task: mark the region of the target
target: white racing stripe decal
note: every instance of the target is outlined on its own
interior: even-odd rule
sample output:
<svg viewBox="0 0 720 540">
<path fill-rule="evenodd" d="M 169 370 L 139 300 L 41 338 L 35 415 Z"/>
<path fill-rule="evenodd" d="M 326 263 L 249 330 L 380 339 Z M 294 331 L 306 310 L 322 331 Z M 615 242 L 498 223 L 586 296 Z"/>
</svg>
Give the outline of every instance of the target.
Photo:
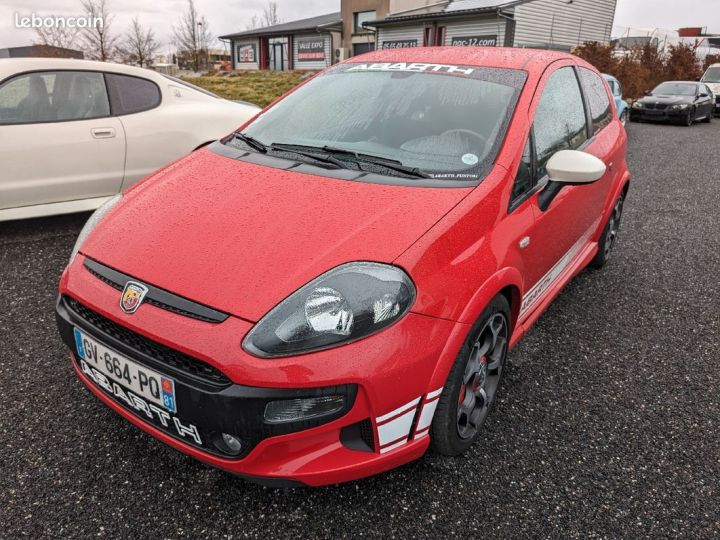
<svg viewBox="0 0 720 540">
<path fill-rule="evenodd" d="M 423 403 L 419 419 L 416 428 L 416 435 L 425 430 L 429 428 L 432 422 L 433 416 L 439 400 L 439 397 L 436 398 L 430 401 L 426 401 Z"/>
<path fill-rule="evenodd" d="M 415 408 L 420 398 L 416 398 L 404 405 L 382 416 L 376 418 L 377 424 L 382 423 L 391 418 L 398 415 L 407 410 L 411 408 Z"/>
<path fill-rule="evenodd" d="M 402 438 L 406 440 L 410 431 L 414 417 L 416 413 L 416 409 L 414 408 L 400 416 L 384 424 L 378 425 L 378 438 L 380 447 L 396 441 Z"/>
<path fill-rule="evenodd" d="M 427 394 L 426 399 L 427 400 L 429 400 L 439 396 L 443 389 L 443 387 L 440 387 L 440 388 L 434 391 Z"/>
<path fill-rule="evenodd" d="M 382 454 L 401 447 L 407 443 L 412 435 L 414 440 L 427 435 L 443 387 L 417 398 L 388 413 L 376 418 L 378 445 Z M 417 424 L 413 433 L 413 422 L 417 416 Z"/>
<path fill-rule="evenodd" d="M 521 320 L 544 295 L 551 286 L 564 271 L 580 252 L 589 239 L 590 233 L 588 232 L 580 238 L 560 260 L 523 296 L 519 318 L 520 316 Z M 591 228 L 591 231 L 595 229 Z"/>
</svg>

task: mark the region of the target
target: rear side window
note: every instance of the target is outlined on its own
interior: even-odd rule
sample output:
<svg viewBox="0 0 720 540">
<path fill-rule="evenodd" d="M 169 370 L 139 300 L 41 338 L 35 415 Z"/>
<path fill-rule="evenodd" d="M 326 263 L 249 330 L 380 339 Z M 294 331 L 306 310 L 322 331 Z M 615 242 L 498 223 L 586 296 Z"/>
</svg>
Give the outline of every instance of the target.
<svg viewBox="0 0 720 540">
<path fill-rule="evenodd" d="M 155 108 L 161 103 L 161 96 L 160 91 L 157 85 L 149 80 L 137 77 L 106 73 L 106 78 L 110 99 L 111 106 L 113 115 L 122 115 L 136 113 Z"/>
<path fill-rule="evenodd" d="M 609 97 L 602 78 L 592 71 L 584 68 L 579 68 L 580 77 L 589 106 L 593 125 L 593 132 L 598 132 L 610 123 L 612 119 L 612 110 Z"/>
<path fill-rule="evenodd" d="M 38 72 L 20 75 L 8 81 L 0 86 L 0 125 L 42 123 L 91 119 L 109 116 L 109 105 L 102 73 L 93 72 L 56 71 L 58 72 Z"/>
<path fill-rule="evenodd" d="M 561 150 L 576 150 L 588 140 L 586 114 L 578 80 L 572 67 L 558 69 L 552 76 L 543 91 L 540 103 L 535 114 L 534 129 L 536 152 L 536 170 L 539 179 L 547 174 L 546 167 L 547 161 L 557 152 Z"/>
</svg>

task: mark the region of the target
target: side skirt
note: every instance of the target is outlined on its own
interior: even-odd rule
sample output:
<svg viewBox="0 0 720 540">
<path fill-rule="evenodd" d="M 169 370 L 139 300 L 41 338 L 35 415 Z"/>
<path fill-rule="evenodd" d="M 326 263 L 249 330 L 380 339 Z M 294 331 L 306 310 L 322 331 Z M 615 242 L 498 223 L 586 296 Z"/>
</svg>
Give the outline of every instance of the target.
<svg viewBox="0 0 720 540">
<path fill-rule="evenodd" d="M 548 287 L 548 288 L 540 299 L 534 303 L 533 307 L 525 313 L 521 314 L 516 330 L 511 339 L 510 347 L 514 347 L 524 335 L 535 323 L 562 291 L 569 282 L 588 265 L 598 252 L 599 247 L 597 242 L 587 242 L 577 255 Z"/>
</svg>

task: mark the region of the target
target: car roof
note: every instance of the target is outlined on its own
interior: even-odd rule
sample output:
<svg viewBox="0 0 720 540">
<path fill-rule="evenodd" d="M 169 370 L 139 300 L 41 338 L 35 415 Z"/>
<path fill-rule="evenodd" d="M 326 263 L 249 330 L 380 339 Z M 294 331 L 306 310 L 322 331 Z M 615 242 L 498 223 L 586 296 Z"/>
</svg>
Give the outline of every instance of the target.
<svg viewBox="0 0 720 540">
<path fill-rule="evenodd" d="M 0 59 L 0 74 L 8 75 L 30 71 L 45 70 L 76 70 L 99 71 L 118 73 L 130 75 L 141 76 L 148 78 L 154 78 L 158 77 L 157 72 L 148 69 L 112 63 L 77 59 L 53 58 L 8 58 L 6 59 Z"/>
<path fill-rule="evenodd" d="M 513 69 L 528 69 L 532 64 L 539 63 L 546 65 L 557 60 L 570 59 L 577 61 L 578 57 L 563 52 L 524 48 L 488 47 L 465 47 L 447 46 L 445 47 L 422 47 L 378 50 L 350 58 L 342 63 L 365 63 L 369 62 L 382 63 L 386 62 L 401 63 L 423 63 L 461 65 L 480 67 L 489 67 Z"/>
</svg>

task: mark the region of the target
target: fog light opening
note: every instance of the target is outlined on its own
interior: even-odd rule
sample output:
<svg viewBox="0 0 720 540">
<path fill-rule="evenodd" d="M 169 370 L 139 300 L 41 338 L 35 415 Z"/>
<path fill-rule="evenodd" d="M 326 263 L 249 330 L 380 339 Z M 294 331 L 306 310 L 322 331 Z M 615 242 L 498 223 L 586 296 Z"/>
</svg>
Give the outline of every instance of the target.
<svg viewBox="0 0 720 540">
<path fill-rule="evenodd" d="M 243 446 L 241 439 L 237 436 L 226 433 L 214 433 L 212 437 L 212 441 L 215 447 L 221 452 L 228 455 L 237 456 L 242 452 Z"/>
<path fill-rule="evenodd" d="M 264 415 L 265 422 L 269 424 L 278 424 L 309 420 L 334 414 L 342 410 L 345 405 L 345 397 L 340 395 L 331 395 L 329 396 L 324 396 L 276 401 L 270 402 L 266 405 Z"/>
</svg>

